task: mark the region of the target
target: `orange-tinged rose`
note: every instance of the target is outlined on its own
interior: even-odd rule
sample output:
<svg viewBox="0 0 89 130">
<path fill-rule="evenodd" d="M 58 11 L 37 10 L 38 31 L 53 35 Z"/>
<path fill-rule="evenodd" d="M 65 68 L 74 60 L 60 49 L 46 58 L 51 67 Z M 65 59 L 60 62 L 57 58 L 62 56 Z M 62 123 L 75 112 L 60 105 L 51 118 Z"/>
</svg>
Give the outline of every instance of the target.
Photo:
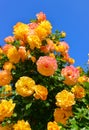
<svg viewBox="0 0 89 130">
<path fill-rule="evenodd" d="M 0 125 L 0 130 L 12 130 L 12 125 L 8 125 L 4 126 Z"/>
<path fill-rule="evenodd" d="M 76 85 L 70 90 L 73 92 L 75 96 L 75 98 L 81 98 L 85 97 L 85 90 L 82 86 L 78 85 Z"/>
<path fill-rule="evenodd" d="M 55 45 L 53 41 L 49 39 L 46 40 L 48 45 L 49 45 L 50 51 L 54 51 L 55 47 Z"/>
<path fill-rule="evenodd" d="M 27 57 L 26 48 L 22 46 L 20 46 L 18 50 L 18 55 L 19 53 L 20 58 L 22 61 L 26 60 Z"/>
<path fill-rule="evenodd" d="M 13 47 L 14 46 L 10 44 L 6 44 L 2 47 L 3 53 L 7 55 L 9 49 Z"/>
<path fill-rule="evenodd" d="M 6 70 L 1 70 L 0 73 L 0 86 L 2 86 L 6 85 L 10 83 L 12 79 L 12 76 L 10 72 Z"/>
<path fill-rule="evenodd" d="M 70 85 L 75 85 L 77 83 L 80 73 L 79 75 L 79 70 L 72 65 L 68 66 L 66 66 L 66 67 L 62 69 L 61 73 L 62 77 L 63 75 L 65 79 L 64 82 L 65 84 Z"/>
<path fill-rule="evenodd" d="M 63 41 L 62 42 L 58 42 L 60 43 L 55 47 L 57 48 L 55 48 L 57 52 L 59 52 L 63 54 L 68 53 L 69 47 L 67 43 Z"/>
<path fill-rule="evenodd" d="M 34 88 L 35 94 L 34 92 L 34 97 L 37 99 L 46 100 L 47 98 L 48 92 L 47 88 L 41 85 L 35 85 Z"/>
<path fill-rule="evenodd" d="M 7 37 L 3 40 L 7 43 L 12 43 L 16 40 L 15 39 L 13 36 L 9 36 Z"/>
<path fill-rule="evenodd" d="M 34 32 L 34 30 L 38 25 L 38 23 L 33 22 L 28 24 L 30 30 Z"/>
<path fill-rule="evenodd" d="M 40 22 L 46 20 L 46 15 L 42 12 L 41 12 L 36 15 L 37 17 L 38 22 Z"/>
<path fill-rule="evenodd" d="M 57 69 L 57 62 L 55 58 L 48 56 L 41 56 L 38 60 L 36 64 L 37 64 L 37 69 L 39 73 L 45 76 L 50 76 L 54 74 Z"/>
<path fill-rule="evenodd" d="M 20 40 L 19 41 L 20 46 L 25 46 L 25 45 L 24 41 Z"/>
<path fill-rule="evenodd" d="M 10 62 L 8 61 L 4 63 L 3 68 L 4 70 L 11 71 L 13 69 L 15 69 L 15 66 Z"/>
<path fill-rule="evenodd" d="M 55 46 L 52 40 L 48 39 L 46 39 L 47 44 L 46 45 L 42 45 L 40 49 L 41 49 L 42 52 L 46 53 L 50 52 L 53 52 L 55 48 L 53 47 Z"/>
<path fill-rule="evenodd" d="M 40 50 L 46 54 L 47 53 L 51 50 L 50 49 L 49 45 L 42 45 L 40 48 Z"/>
<path fill-rule="evenodd" d="M 63 53 L 63 58 L 62 59 L 66 61 L 70 60 L 69 59 L 69 55 L 70 54 L 66 53 L 64 55 Z"/>
<path fill-rule="evenodd" d="M 62 108 L 56 108 L 54 112 L 54 120 L 58 123 L 66 124 L 66 120 L 67 121 L 69 117 L 73 115 L 72 110 L 66 110 Z"/>
</svg>

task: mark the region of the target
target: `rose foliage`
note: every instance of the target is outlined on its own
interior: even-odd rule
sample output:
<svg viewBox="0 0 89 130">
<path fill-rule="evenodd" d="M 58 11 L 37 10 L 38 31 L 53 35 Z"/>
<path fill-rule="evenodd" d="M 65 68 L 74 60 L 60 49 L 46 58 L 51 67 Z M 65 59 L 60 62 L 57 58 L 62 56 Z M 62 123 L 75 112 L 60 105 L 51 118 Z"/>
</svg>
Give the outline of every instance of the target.
<svg viewBox="0 0 89 130">
<path fill-rule="evenodd" d="M 0 124 L 1 122 L 0 130 L 89 130 L 89 73 L 85 72 L 80 66 L 76 67 L 74 65 L 74 59 L 69 56 L 69 46 L 67 42 L 63 39 L 66 37 L 66 33 L 62 31 L 55 31 L 55 33 L 52 33 L 52 27 L 51 22 L 47 20 L 46 16 L 42 11 L 36 15 L 36 19 L 29 21 L 31 22 L 26 24 L 22 22 L 16 23 L 13 28 L 13 35 L 9 36 L 4 39 L 5 45 L 0 48 Z"/>
</svg>

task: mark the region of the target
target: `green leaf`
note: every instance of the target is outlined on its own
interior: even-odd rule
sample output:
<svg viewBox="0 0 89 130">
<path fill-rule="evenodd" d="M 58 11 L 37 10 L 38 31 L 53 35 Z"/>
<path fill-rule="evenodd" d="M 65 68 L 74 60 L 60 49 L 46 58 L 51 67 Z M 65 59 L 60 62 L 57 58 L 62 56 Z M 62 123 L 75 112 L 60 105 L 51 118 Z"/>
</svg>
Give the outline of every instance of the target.
<svg viewBox="0 0 89 130">
<path fill-rule="evenodd" d="M 6 126 L 6 122 L 2 122 L 2 124 L 1 124 L 3 127 Z"/>
<path fill-rule="evenodd" d="M 11 44 L 15 45 L 14 46 L 18 48 L 20 46 L 20 42 L 21 41 L 17 40 Z"/>
<path fill-rule="evenodd" d="M 26 110 L 27 110 L 31 107 L 32 103 L 30 103 L 26 105 Z"/>
<path fill-rule="evenodd" d="M 86 82 L 84 83 L 83 84 L 86 89 L 89 89 L 89 82 Z"/>
</svg>

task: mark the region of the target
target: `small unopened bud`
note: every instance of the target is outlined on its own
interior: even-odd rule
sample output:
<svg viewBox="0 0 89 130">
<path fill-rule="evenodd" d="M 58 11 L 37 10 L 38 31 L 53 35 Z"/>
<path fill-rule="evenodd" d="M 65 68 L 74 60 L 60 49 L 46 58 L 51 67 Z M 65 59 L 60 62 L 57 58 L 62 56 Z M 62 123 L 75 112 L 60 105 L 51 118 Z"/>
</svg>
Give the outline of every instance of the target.
<svg viewBox="0 0 89 130">
<path fill-rule="evenodd" d="M 69 58 L 68 61 L 70 64 L 74 64 L 75 62 L 76 61 L 72 58 Z"/>
<path fill-rule="evenodd" d="M 66 36 L 66 34 L 63 30 L 61 33 L 61 38 L 65 38 Z"/>
</svg>

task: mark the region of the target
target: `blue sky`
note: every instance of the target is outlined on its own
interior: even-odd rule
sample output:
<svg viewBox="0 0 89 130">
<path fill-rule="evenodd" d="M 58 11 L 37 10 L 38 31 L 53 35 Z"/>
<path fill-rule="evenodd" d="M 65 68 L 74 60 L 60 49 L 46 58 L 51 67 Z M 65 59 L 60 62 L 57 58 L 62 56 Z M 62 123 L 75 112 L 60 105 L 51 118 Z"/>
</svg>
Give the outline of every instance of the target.
<svg viewBox="0 0 89 130">
<path fill-rule="evenodd" d="M 13 26 L 18 22 L 21 21 L 19 22 L 29 23 L 30 19 L 34 19 L 36 14 L 42 11 L 47 15 L 47 18 L 51 23 L 53 27 L 53 31 L 57 30 L 57 29 L 61 31 L 63 30 L 64 31 L 67 33 L 67 37 L 65 39 L 68 44 L 69 44 L 70 48 L 69 52 L 71 57 L 73 57 L 75 60 L 75 66 L 79 66 L 79 65 L 85 68 L 85 64 L 87 63 L 89 50 L 89 0 L 0 0 L 0 45 L 3 45 L 4 43 L 3 39 L 7 36 L 12 35 Z"/>
</svg>

